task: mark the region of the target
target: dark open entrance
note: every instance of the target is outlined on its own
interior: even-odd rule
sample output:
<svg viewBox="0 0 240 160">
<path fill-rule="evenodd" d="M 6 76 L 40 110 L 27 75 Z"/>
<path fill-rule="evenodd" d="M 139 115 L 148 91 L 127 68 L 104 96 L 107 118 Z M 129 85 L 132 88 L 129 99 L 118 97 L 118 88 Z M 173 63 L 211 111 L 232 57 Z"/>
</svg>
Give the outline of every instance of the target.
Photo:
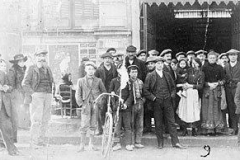
<svg viewBox="0 0 240 160">
<path fill-rule="evenodd" d="M 207 2 L 200 4 L 196 0 L 195 3 L 191 5 L 191 4 L 187 2 L 183 5 L 180 2 L 175 5 L 172 3 L 166 4 L 162 2 L 159 6 L 155 3 L 150 5 L 144 2 L 142 6 L 141 17 L 141 47 L 148 50 L 155 49 L 161 52 L 164 49 L 171 48 L 175 54 L 180 51 L 196 50 L 203 49 L 208 51 L 212 49 L 220 53 L 225 52 L 231 48 L 235 48 L 238 49 L 239 36 L 235 40 L 233 37 L 237 35 L 233 30 L 236 21 L 233 17 L 236 6 L 235 4 L 231 2 L 226 5 L 223 1 L 219 4 L 212 2 L 211 4 L 207 4 Z M 232 44 L 237 44 L 235 46 Z"/>
</svg>

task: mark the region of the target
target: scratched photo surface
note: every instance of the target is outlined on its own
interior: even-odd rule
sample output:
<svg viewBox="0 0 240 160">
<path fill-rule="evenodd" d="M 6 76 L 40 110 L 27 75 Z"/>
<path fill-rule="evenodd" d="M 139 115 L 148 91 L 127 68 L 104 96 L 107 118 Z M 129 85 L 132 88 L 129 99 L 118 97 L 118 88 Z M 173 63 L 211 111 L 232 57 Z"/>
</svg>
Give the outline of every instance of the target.
<svg viewBox="0 0 240 160">
<path fill-rule="evenodd" d="M 0 0 L 0 160 L 133 160 L 169 160 L 240 160 L 240 116 L 240 0 L 234 0 Z"/>
</svg>

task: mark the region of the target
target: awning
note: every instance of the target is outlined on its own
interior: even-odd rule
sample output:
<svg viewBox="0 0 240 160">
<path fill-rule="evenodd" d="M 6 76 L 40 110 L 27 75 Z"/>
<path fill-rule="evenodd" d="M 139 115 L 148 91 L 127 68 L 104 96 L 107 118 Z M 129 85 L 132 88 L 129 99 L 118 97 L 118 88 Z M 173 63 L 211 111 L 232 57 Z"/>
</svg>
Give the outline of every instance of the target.
<svg viewBox="0 0 240 160">
<path fill-rule="evenodd" d="M 177 0 L 140 0 L 141 4 L 144 3 L 145 3 L 151 6 L 154 4 L 158 5 L 159 6 L 168 6 L 175 7 L 173 8 L 178 10 L 188 9 L 204 9 L 208 8 L 213 9 L 223 8 L 232 9 L 238 2 L 240 5 L 240 1 L 238 0 L 181 0 L 183 1 Z"/>
</svg>

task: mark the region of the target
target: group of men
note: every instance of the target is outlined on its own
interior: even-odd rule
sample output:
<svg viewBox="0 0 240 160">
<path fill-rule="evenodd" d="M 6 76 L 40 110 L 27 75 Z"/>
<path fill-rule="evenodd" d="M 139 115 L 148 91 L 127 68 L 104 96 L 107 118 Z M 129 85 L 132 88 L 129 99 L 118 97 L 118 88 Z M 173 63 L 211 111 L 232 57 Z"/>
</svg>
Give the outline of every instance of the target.
<svg viewBox="0 0 240 160">
<path fill-rule="evenodd" d="M 98 68 L 91 61 L 85 62 L 85 67 L 86 75 L 84 78 L 80 78 L 77 86 L 76 97 L 78 105 L 82 108 L 82 122 L 86 122 L 85 119 L 91 120 L 85 116 L 88 114 L 91 118 L 96 112 L 92 110 L 85 112 L 88 105 L 92 103 L 91 100 L 85 100 L 91 97 L 95 98 L 100 94 L 106 91 L 110 93 L 121 94 L 122 101 L 120 105 L 125 106 L 120 111 L 119 116 L 119 120 L 117 123 L 116 135 L 115 139 L 117 139 L 113 149 L 116 150 L 121 149 L 120 141 L 121 129 L 124 128 L 125 141 L 127 150 L 131 151 L 135 148 L 143 148 L 141 141 L 143 131 L 145 103 L 147 103 L 154 107 L 154 114 L 157 138 L 158 140 L 158 148 L 163 148 L 163 125 L 167 126 L 169 132 L 172 139 L 172 146 L 178 148 L 186 148 L 179 143 L 174 115 L 172 100 L 175 97 L 176 91 L 174 80 L 172 76 L 174 75 L 170 65 L 166 65 L 164 61 L 171 61 L 171 50 L 165 50 L 162 52 L 162 56 L 155 57 L 151 56 L 148 57 L 147 61 L 142 61 L 136 57 L 142 53 L 137 54 L 136 47 L 129 45 L 126 50 L 126 57 L 122 54 L 116 52 L 115 48 L 110 48 L 107 52 L 101 55 L 103 62 Z M 95 126 L 92 120 L 88 125 L 92 131 L 98 128 L 98 134 L 101 135 L 103 131 L 102 127 L 104 124 L 104 117 L 107 107 L 106 102 L 103 102 L 98 109 L 98 127 Z M 129 79 L 125 88 L 120 89 L 121 79 L 125 78 L 120 71 L 123 65 L 128 70 Z M 82 132 L 82 138 L 80 150 L 83 151 L 85 146 L 86 128 L 86 124 L 82 124 L 81 130 L 85 130 Z M 94 82 L 94 86 L 97 91 L 90 87 L 90 91 L 86 90 L 85 86 L 90 86 L 95 80 L 95 78 L 100 78 L 102 83 L 99 84 L 99 88 Z M 94 75 L 89 76 L 89 66 L 96 70 Z M 93 134 L 90 143 L 91 149 L 96 149 L 93 144 Z M 88 83 L 90 77 L 94 77 L 93 80 Z M 150 120 L 150 127 L 151 125 L 151 116 L 149 116 Z M 165 124 L 163 124 L 163 119 L 165 119 Z M 104 89 L 102 87 L 103 83 Z"/>
<path fill-rule="evenodd" d="M 98 68 L 94 63 L 95 73 L 94 77 L 99 77 L 102 81 L 106 92 L 118 94 L 122 92 L 123 106 L 127 109 L 120 110 L 118 125 L 116 132 L 115 143 L 113 149 L 118 150 L 122 148 L 119 141 L 121 129 L 124 130 L 126 149 L 131 151 L 135 148 L 141 148 L 145 147 L 141 143 L 142 132 L 151 132 L 151 120 L 154 116 L 155 126 L 155 130 L 158 142 L 158 148 L 163 148 L 163 133 L 168 132 L 172 139 L 172 146 L 179 148 L 186 148 L 179 143 L 175 120 L 176 114 L 176 108 L 177 104 L 175 104 L 176 92 L 176 80 L 177 76 L 175 71 L 176 63 L 181 59 L 185 58 L 191 67 L 191 59 L 198 58 L 204 67 L 208 62 L 206 56 L 207 52 L 203 50 L 197 51 L 180 52 L 175 55 L 176 60 L 172 60 L 173 52 L 171 49 L 165 49 L 160 53 L 155 50 L 148 51 L 143 50 L 137 51 L 136 47 L 129 45 L 126 50 L 126 55 L 119 53 L 113 48 L 108 49 L 101 57 L 104 61 Z M 235 112 L 237 107 L 234 102 L 237 83 L 240 82 L 240 67 L 238 67 L 239 63 L 237 60 L 239 51 L 231 48 L 228 52 L 218 55 L 218 63 L 224 67 L 226 74 L 226 82 L 225 86 L 227 103 L 228 108 L 222 111 L 226 121 L 226 113 L 229 113 L 229 127 L 233 129 L 233 134 L 238 134 L 238 116 Z M 103 102 L 98 109 L 98 119 L 97 121 L 98 127 L 95 126 L 97 130 L 97 134 L 101 135 L 103 131 L 102 127 L 104 124 L 104 118 L 106 111 L 106 102 Z M 122 66 L 126 66 L 129 76 L 129 81 L 127 87 L 123 89 L 120 89 L 121 74 L 120 69 Z M 81 151 L 84 151 L 84 145 L 81 145 Z M 80 97 L 76 95 L 76 100 Z M 85 65 L 89 65 L 88 61 Z M 80 102 L 78 106 L 82 106 Z"/>
</svg>

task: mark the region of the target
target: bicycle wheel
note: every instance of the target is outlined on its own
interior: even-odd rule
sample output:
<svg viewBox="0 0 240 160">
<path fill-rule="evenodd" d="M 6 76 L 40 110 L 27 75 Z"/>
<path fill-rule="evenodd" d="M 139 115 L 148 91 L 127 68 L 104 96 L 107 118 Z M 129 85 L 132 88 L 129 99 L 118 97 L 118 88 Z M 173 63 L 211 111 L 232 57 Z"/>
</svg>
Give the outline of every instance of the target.
<svg viewBox="0 0 240 160">
<path fill-rule="evenodd" d="M 102 144 L 102 154 L 105 159 L 109 154 L 112 146 L 111 147 L 113 132 L 113 119 L 111 114 L 110 113 L 106 113 L 105 124 L 103 128 Z"/>
</svg>

